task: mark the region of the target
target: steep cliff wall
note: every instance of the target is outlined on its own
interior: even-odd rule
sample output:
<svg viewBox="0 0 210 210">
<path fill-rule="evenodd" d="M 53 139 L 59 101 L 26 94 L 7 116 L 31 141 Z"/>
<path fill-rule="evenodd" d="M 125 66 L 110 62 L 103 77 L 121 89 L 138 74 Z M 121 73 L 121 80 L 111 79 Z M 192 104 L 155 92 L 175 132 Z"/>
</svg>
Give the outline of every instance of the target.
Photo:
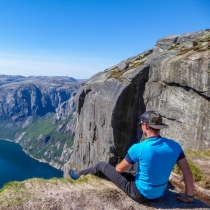
<svg viewBox="0 0 210 210">
<path fill-rule="evenodd" d="M 84 83 L 76 95 L 77 110 L 78 114 L 74 144 L 74 150 L 70 160 L 65 166 L 65 176 L 68 176 L 67 172 L 70 166 L 76 166 L 80 169 L 88 167 L 100 160 L 105 160 L 115 164 L 124 157 L 128 148 L 134 143 L 138 142 L 142 137 L 138 124 L 138 117 L 146 110 L 156 110 L 162 114 L 165 122 L 169 124 L 170 128 L 163 131 L 162 134 L 174 139 L 182 145 L 184 149 L 204 149 L 210 146 L 209 130 L 210 126 L 210 98 L 210 79 L 209 75 L 210 71 L 210 32 L 207 30 L 193 33 L 167 36 L 159 39 L 153 49 L 145 52 L 121 62 L 117 65 L 97 74 Z"/>
<path fill-rule="evenodd" d="M 205 149 L 210 147 L 210 137 L 209 133 L 210 127 L 210 117 L 209 113 L 210 109 L 210 79 L 209 75 L 210 71 L 210 32 L 208 31 L 204 32 L 200 31 L 196 33 L 189 33 L 179 36 L 163 38 L 157 41 L 153 55 L 149 58 L 147 62 L 150 63 L 150 72 L 149 81 L 147 82 L 144 94 L 144 99 L 147 110 L 157 110 L 163 115 L 167 124 L 169 124 L 170 128 L 163 130 L 163 134 L 180 142 L 184 149 Z M 164 50 L 164 44 L 161 49 L 159 43 L 167 43 L 168 40 L 171 40 L 171 45 L 167 46 L 169 50 Z"/>
</svg>

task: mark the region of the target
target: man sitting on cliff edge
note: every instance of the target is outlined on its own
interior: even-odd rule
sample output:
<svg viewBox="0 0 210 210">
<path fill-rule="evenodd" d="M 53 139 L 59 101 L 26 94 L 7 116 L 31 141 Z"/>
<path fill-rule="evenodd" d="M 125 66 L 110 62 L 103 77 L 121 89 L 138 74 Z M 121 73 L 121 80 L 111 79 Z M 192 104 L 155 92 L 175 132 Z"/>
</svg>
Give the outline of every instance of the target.
<svg viewBox="0 0 210 210">
<path fill-rule="evenodd" d="M 162 123 L 162 116 L 158 113 L 154 111 L 146 111 L 141 117 L 139 123 L 143 132 L 147 138 L 145 141 L 135 144 L 129 149 L 127 154 L 123 160 L 115 167 L 106 162 L 101 161 L 94 166 L 85 170 L 79 172 L 72 169 L 68 172 L 73 179 L 77 179 L 82 175 L 92 174 L 95 175 L 103 174 L 135 201 L 142 202 L 157 198 L 162 196 L 167 186 L 170 174 L 176 162 L 183 173 L 185 186 L 185 193 L 180 193 L 176 195 L 179 200 L 189 203 L 194 201 L 194 192 L 193 177 L 190 168 L 180 145 L 173 140 L 165 138 L 160 136 L 160 129 L 168 128 L 168 125 Z M 135 176 L 124 171 L 137 162 L 138 164 L 138 169 Z"/>
</svg>

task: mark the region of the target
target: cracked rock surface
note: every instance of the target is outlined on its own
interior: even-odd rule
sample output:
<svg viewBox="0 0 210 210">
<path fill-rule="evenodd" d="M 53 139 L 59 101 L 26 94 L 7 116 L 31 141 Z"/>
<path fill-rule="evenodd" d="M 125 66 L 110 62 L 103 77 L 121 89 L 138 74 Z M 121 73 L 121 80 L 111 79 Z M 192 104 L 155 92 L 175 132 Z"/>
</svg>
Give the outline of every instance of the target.
<svg viewBox="0 0 210 210">
<path fill-rule="evenodd" d="M 89 167 L 101 160 L 107 161 L 114 165 L 124 157 L 129 147 L 143 138 L 138 125 L 138 119 L 141 114 L 147 110 L 154 110 L 159 112 L 164 118 L 164 122 L 169 125 L 169 129 L 163 130 L 162 135 L 176 140 L 186 149 L 202 150 L 210 147 L 210 76 L 210 30 L 187 33 L 180 35 L 171 35 L 159 39 L 153 49 L 147 51 L 127 59 L 112 67 L 95 75 L 84 83 L 77 93 L 76 97 L 77 111 L 78 113 L 74 143 L 74 150 L 69 162 L 65 166 L 64 175 L 68 176 L 67 171 L 72 166 L 82 169 Z"/>
</svg>

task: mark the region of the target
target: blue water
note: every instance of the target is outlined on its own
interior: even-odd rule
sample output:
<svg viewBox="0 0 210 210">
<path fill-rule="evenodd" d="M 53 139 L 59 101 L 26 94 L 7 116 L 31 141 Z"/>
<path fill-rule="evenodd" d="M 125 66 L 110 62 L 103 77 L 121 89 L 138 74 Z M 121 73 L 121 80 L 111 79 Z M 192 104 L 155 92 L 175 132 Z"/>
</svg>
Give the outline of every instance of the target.
<svg viewBox="0 0 210 210">
<path fill-rule="evenodd" d="M 0 140 L 0 188 L 2 188 L 5 183 L 12 181 L 22 181 L 26 179 L 33 178 L 38 177 L 36 178 L 41 178 L 48 179 L 54 177 L 61 177 L 63 176 L 63 172 L 54 168 L 48 164 L 40 162 L 32 158 L 24 153 L 21 146 L 15 143 L 3 140 Z"/>
</svg>

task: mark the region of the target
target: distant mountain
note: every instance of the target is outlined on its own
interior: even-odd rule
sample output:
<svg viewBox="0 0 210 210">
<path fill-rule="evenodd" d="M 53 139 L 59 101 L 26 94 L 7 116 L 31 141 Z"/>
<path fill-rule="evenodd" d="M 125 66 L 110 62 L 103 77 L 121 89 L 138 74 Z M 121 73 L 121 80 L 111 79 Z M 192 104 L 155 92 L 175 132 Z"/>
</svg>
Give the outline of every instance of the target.
<svg viewBox="0 0 210 210">
<path fill-rule="evenodd" d="M 0 85 L 7 84 L 7 83 L 16 82 L 22 81 L 26 78 L 24 76 L 16 75 L 15 76 L 11 75 L 4 75 L 0 74 Z"/>
<path fill-rule="evenodd" d="M 52 80 L 56 81 L 60 81 L 59 80 L 63 82 L 75 82 L 80 80 L 77 80 L 71 77 L 63 76 L 51 76 L 53 77 L 45 76 L 32 76 L 26 77 L 18 75 L 6 75 L 0 74 L 0 85 L 1 85 L 13 82 L 18 82 L 32 80 L 34 79 L 37 80 L 47 81 L 45 80 L 54 81 Z"/>
<path fill-rule="evenodd" d="M 22 76 L 0 75 L 0 139 L 9 139 L 18 143 L 21 144 L 26 153 L 30 154 L 35 158 L 49 163 L 58 168 L 62 167 L 65 162 L 69 159 L 72 149 L 75 125 L 75 118 L 76 114 L 75 110 L 74 97 L 83 80 L 79 81 L 70 77 L 58 77 L 36 76 L 24 77 Z"/>
</svg>

